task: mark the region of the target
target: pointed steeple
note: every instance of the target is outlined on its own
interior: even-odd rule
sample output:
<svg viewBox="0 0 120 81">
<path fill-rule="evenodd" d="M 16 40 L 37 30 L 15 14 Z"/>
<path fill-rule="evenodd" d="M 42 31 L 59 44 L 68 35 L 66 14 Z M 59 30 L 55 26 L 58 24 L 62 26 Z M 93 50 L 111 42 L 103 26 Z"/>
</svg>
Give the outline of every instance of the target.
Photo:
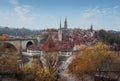
<svg viewBox="0 0 120 81">
<path fill-rule="evenodd" d="M 59 29 L 63 28 L 61 26 L 61 18 L 60 20 L 60 24 Z"/>
<path fill-rule="evenodd" d="M 64 27 L 66 30 L 67 28 L 67 18 L 65 18 Z"/>
<path fill-rule="evenodd" d="M 93 29 L 93 25 L 91 24 L 90 32 L 91 31 L 92 33 Z"/>
</svg>

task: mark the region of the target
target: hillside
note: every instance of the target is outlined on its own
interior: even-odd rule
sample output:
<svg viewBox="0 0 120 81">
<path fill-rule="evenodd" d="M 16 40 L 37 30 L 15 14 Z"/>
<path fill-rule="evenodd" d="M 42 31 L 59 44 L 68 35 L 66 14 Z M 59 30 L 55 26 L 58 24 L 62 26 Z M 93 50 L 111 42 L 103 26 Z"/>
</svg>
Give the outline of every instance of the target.
<svg viewBox="0 0 120 81">
<path fill-rule="evenodd" d="M 0 34 L 6 34 L 14 36 L 20 36 L 31 35 L 35 35 L 40 34 L 40 30 L 32 30 L 24 28 L 15 28 L 5 27 L 1 27 L 0 25 Z"/>
</svg>

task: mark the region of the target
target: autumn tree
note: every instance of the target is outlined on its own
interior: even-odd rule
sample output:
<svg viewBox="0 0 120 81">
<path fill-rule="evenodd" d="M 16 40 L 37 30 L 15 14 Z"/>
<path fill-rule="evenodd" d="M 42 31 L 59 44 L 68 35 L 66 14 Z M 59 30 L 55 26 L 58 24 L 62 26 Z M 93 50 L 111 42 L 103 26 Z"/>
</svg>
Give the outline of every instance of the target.
<svg viewBox="0 0 120 81">
<path fill-rule="evenodd" d="M 55 81 L 57 80 L 58 72 L 58 55 L 57 48 L 56 43 L 55 45 L 53 38 L 52 40 L 52 35 L 50 35 L 47 40 L 41 47 L 42 53 L 41 51 L 40 59 L 36 60 L 34 59 L 32 63 L 32 67 L 28 67 L 28 66 L 24 68 L 23 67 L 23 72 L 26 76 L 24 77 L 24 81 Z"/>
<path fill-rule="evenodd" d="M 52 34 L 51 33 L 47 40 L 43 45 L 41 48 L 42 52 L 41 55 L 41 59 L 43 66 L 44 67 L 48 69 L 50 73 L 50 74 L 55 75 L 58 69 L 58 54 L 57 50 L 58 52 L 58 47 L 54 41 L 53 38 Z"/>
<path fill-rule="evenodd" d="M 57 72 L 58 68 L 58 57 L 56 52 L 51 52 L 47 53 L 49 52 L 44 52 L 44 56 L 40 59 L 44 60 L 42 61 L 43 67 L 44 67 L 49 70 L 50 74 L 55 74 Z"/>
<path fill-rule="evenodd" d="M 40 65 L 38 60 L 33 60 L 31 65 L 25 64 L 27 65 L 24 65 L 21 69 L 21 71 L 20 76 L 22 77 L 20 77 L 22 81 L 35 81 L 36 79 L 36 77 L 37 79 L 39 75 L 37 74 L 38 72 L 42 73 L 42 69 Z"/>
<path fill-rule="evenodd" d="M 31 67 L 27 65 L 24 66 L 21 71 L 22 73 L 21 72 L 22 76 L 21 79 L 22 77 L 22 81 L 55 81 L 57 78 L 53 75 L 51 74 L 49 69 L 43 67 L 42 63 L 39 61 L 41 60 L 35 59 L 32 61 L 32 66 Z"/>
<path fill-rule="evenodd" d="M 6 34 L 0 34 L 0 41 L 4 40 L 10 37 Z"/>
<path fill-rule="evenodd" d="M 17 58 L 13 57 L 3 57 L 5 58 L 0 58 L 0 73 L 3 74 L 17 74 L 19 70 L 18 65 Z"/>
<path fill-rule="evenodd" d="M 78 79 L 84 81 L 85 77 L 85 75 L 88 75 L 86 74 L 90 75 L 94 75 L 95 69 L 95 62 L 92 58 L 92 54 L 91 56 L 90 52 L 87 51 L 91 48 L 83 47 L 78 53 L 73 61 L 69 64 L 68 69 L 68 73 L 72 73 L 70 74 L 75 75 L 76 79 Z"/>
<path fill-rule="evenodd" d="M 101 74 L 101 72 L 106 71 L 108 72 L 106 73 L 107 72 L 102 73 L 102 75 L 106 75 L 107 74 L 111 71 L 120 71 L 120 64 L 119 66 L 120 61 L 114 52 L 110 51 L 107 45 L 106 45 L 102 43 L 97 43 L 96 45 L 88 47 L 86 46 L 80 49 L 77 55 L 76 56 L 76 57 L 68 67 L 68 72 L 74 75 L 76 75 L 74 76 L 78 79 L 82 79 L 80 80 L 85 81 L 86 77 L 87 76 L 91 76 L 91 80 L 93 79 L 96 74 Z"/>
</svg>

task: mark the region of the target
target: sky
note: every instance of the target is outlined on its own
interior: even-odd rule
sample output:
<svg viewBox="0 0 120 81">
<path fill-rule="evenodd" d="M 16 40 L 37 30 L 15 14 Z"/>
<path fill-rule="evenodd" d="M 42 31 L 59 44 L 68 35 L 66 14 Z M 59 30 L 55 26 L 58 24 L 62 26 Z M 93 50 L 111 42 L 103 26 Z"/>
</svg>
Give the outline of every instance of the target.
<svg viewBox="0 0 120 81">
<path fill-rule="evenodd" d="M 60 20 L 63 27 L 65 18 L 67 18 L 68 26 L 68 28 L 77 28 L 86 29 L 90 28 L 91 25 L 93 25 L 94 29 L 97 30 L 102 29 L 111 30 L 115 30 L 120 31 L 120 0 L 0 0 L 0 26 L 5 26 L 13 28 L 23 28 L 34 29 L 38 29 L 59 28 Z"/>
</svg>

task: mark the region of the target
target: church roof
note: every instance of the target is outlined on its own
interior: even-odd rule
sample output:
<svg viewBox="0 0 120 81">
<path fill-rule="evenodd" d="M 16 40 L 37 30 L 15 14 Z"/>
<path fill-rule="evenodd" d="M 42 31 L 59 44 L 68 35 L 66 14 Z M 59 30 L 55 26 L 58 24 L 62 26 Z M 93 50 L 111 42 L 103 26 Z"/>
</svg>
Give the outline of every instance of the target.
<svg viewBox="0 0 120 81">
<path fill-rule="evenodd" d="M 58 50 L 58 46 L 57 45 L 54 41 L 52 37 L 52 33 L 51 36 L 50 34 L 46 42 L 41 46 L 41 50 L 44 51 L 57 51 Z"/>
</svg>

